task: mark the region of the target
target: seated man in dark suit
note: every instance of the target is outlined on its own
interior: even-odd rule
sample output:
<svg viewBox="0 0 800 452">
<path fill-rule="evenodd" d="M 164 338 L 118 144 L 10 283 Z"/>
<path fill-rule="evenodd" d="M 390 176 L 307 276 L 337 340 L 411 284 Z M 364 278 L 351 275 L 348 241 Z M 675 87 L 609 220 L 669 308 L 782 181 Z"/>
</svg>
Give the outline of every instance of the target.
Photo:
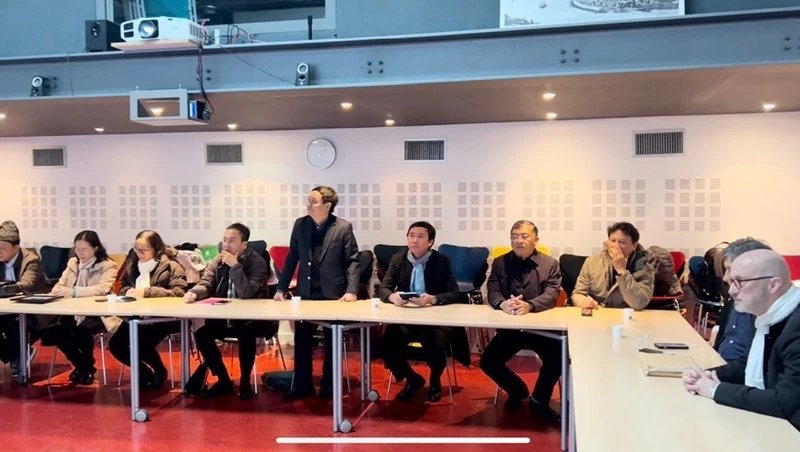
<svg viewBox="0 0 800 452">
<path fill-rule="evenodd" d="M 251 230 L 241 223 L 234 223 L 226 229 L 222 242 L 222 250 L 218 256 L 208 264 L 201 279 L 194 288 L 190 289 L 183 298 L 186 303 L 191 303 L 211 297 L 246 299 L 255 299 L 267 297 L 267 288 L 266 284 L 269 273 L 269 263 L 257 253 L 247 248 Z M 279 325 L 277 321 L 208 319 L 195 333 L 196 343 L 207 367 L 219 380 L 200 396 L 209 397 L 233 393 L 235 388 L 229 376 L 216 341 L 231 337 L 237 338 L 239 351 L 240 383 L 239 397 L 244 400 L 250 399 L 255 395 L 249 380 L 255 362 L 257 341 L 260 336 L 269 339 L 277 333 Z M 194 392 L 197 388 L 188 388 L 186 392 Z M 205 373 L 205 369 L 198 368 L 197 372 Z"/>
<path fill-rule="evenodd" d="M 728 279 L 730 286 L 729 292 L 734 302 L 736 311 L 755 314 L 755 334 L 748 355 L 722 366 L 705 371 L 695 368 L 684 372 L 683 379 L 686 389 L 691 393 L 710 398 L 723 405 L 789 420 L 800 431 L 800 289 L 792 284 L 788 266 L 783 258 L 775 252 L 767 250 L 753 250 L 740 255 L 732 264 Z"/>
<path fill-rule="evenodd" d="M 395 254 L 381 283 L 378 295 L 385 303 L 391 303 L 397 306 L 424 307 L 443 305 L 458 302 L 459 292 L 458 285 L 448 257 L 432 249 L 436 234 L 434 227 L 428 222 L 415 222 L 409 228 L 407 234 L 408 251 Z M 406 385 L 395 398 L 402 401 L 411 399 L 414 393 L 423 387 L 425 383 L 424 378 L 412 370 L 405 357 L 409 342 L 420 342 L 430 371 L 428 402 L 438 402 L 442 397 L 441 376 L 445 369 L 447 361 L 446 346 L 453 337 L 455 331 L 453 327 L 403 325 L 391 324 L 386 329 L 383 336 L 378 343 L 378 350 L 384 361 L 386 368 L 392 372 L 398 381 L 406 380 Z M 400 297 L 399 292 L 415 292 L 420 295 L 405 299 Z"/>
<path fill-rule="evenodd" d="M 327 300 L 356 301 L 359 284 L 360 267 L 358 246 L 350 223 L 332 214 L 339 200 L 336 192 L 328 186 L 318 186 L 309 193 L 307 208 L 308 215 L 297 219 L 292 230 L 289 253 L 286 259 L 274 300 L 284 301 L 295 268 L 299 265 L 297 285 L 294 295 L 306 300 Z M 317 324 L 310 322 L 295 322 L 295 371 L 293 389 L 283 397 L 290 400 L 312 396 L 315 392 L 312 380 L 312 355 Z M 324 328 L 325 354 L 319 397 L 323 399 L 332 399 L 332 373 L 331 328 Z"/>
<path fill-rule="evenodd" d="M 748 354 L 755 330 L 754 323 L 754 316 L 746 312 L 739 312 L 734 309 L 734 303 L 728 294 L 730 271 L 733 261 L 745 252 L 760 249 L 772 250 L 763 242 L 749 237 L 733 241 L 724 251 L 724 257 L 723 264 L 725 272 L 723 278 L 726 283 L 722 290 L 725 303 L 718 319 L 719 331 L 714 347 L 725 360 L 729 362 L 734 361 Z"/>
<path fill-rule="evenodd" d="M 558 261 L 552 257 L 540 253 L 535 249 L 538 242 L 538 229 L 531 221 L 521 220 L 512 225 L 511 240 L 512 251 L 494 260 L 488 282 L 488 300 L 490 305 L 511 315 L 523 315 L 551 309 L 555 307 L 561 283 L 561 275 Z M 534 390 L 528 404 L 529 412 L 547 420 L 558 420 L 560 416 L 548 407 L 553 390 L 561 375 L 562 365 L 561 345 L 558 340 L 516 330 L 498 330 L 481 357 L 480 364 L 482 370 L 509 395 L 504 406 L 506 410 L 517 410 L 530 393 L 524 381 L 505 364 L 522 349 L 533 350 L 543 362 Z"/>
</svg>

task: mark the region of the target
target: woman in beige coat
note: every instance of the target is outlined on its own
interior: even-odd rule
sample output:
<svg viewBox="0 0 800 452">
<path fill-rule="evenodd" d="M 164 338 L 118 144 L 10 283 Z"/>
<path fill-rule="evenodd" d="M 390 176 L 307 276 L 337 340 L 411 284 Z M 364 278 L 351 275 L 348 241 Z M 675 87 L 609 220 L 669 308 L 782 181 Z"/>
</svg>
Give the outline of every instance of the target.
<svg viewBox="0 0 800 452">
<path fill-rule="evenodd" d="M 75 257 L 70 259 L 64 272 L 52 292 L 66 298 L 95 297 L 104 296 L 111 292 L 118 272 L 118 265 L 110 259 L 96 232 L 88 230 L 79 233 L 74 240 Z M 51 340 L 75 367 L 69 376 L 70 380 L 78 384 L 88 385 L 93 383 L 96 371 L 93 351 L 94 347 L 93 335 L 105 330 L 112 333 L 120 323 L 120 319 L 112 318 L 60 316 L 55 323 L 43 331 L 43 340 Z"/>
</svg>

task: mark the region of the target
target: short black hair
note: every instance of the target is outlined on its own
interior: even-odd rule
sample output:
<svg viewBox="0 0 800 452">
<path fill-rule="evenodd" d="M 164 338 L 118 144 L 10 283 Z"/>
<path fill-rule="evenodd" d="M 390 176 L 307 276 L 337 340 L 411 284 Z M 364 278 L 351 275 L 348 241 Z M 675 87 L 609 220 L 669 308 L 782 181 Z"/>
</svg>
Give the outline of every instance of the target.
<svg viewBox="0 0 800 452">
<path fill-rule="evenodd" d="M 772 248 L 763 241 L 750 237 L 740 239 L 736 240 L 728 245 L 723 252 L 724 257 L 729 259 L 731 263 L 743 253 L 755 250 L 772 250 Z"/>
<path fill-rule="evenodd" d="M 239 223 L 233 223 L 226 228 L 226 230 L 236 230 L 239 234 L 243 242 L 249 241 L 250 235 L 250 229 L 243 224 Z"/>
<path fill-rule="evenodd" d="M 527 225 L 531 226 L 533 230 L 534 234 L 535 237 L 538 238 L 538 227 L 532 222 L 528 220 L 518 220 L 513 224 L 510 232 L 514 233 L 513 232 L 513 231 L 521 228 L 522 226 Z"/>
<path fill-rule="evenodd" d="M 424 228 L 427 232 L 429 241 L 435 241 L 436 234 L 436 230 L 430 223 L 423 221 L 419 221 L 411 224 L 408 229 L 407 236 L 412 228 Z"/>
<path fill-rule="evenodd" d="M 640 238 L 640 234 L 636 227 L 632 224 L 628 222 L 617 222 L 608 227 L 607 232 L 608 236 L 617 231 L 620 231 L 627 236 L 631 237 L 633 243 L 638 243 Z"/>
<path fill-rule="evenodd" d="M 333 214 L 334 210 L 338 203 L 338 196 L 335 190 L 328 186 L 318 186 L 312 189 L 312 191 L 316 191 L 320 193 L 323 203 L 330 203 L 331 207 L 330 209 L 330 213 Z"/>
</svg>

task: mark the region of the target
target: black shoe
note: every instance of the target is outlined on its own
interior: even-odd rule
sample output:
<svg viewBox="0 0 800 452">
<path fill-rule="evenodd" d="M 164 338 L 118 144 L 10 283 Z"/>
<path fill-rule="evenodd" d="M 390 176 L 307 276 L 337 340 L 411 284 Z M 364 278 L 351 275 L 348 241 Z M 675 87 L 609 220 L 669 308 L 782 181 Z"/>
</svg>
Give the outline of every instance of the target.
<svg viewBox="0 0 800 452">
<path fill-rule="evenodd" d="M 509 397 L 505 402 L 504 405 L 504 410 L 507 411 L 515 411 L 521 408 L 524 399 L 520 399 L 514 398 Z"/>
<path fill-rule="evenodd" d="M 196 395 L 201 393 L 206 390 L 205 382 L 208 369 L 204 364 L 201 364 L 193 373 L 187 382 L 184 389 L 185 389 L 186 394 L 192 395 Z"/>
<path fill-rule="evenodd" d="M 155 372 L 152 378 L 144 388 L 150 390 L 155 390 L 160 389 L 163 385 L 167 378 L 167 369 L 162 369 L 164 370 L 159 370 Z"/>
<path fill-rule="evenodd" d="M 427 401 L 431 403 L 436 403 L 441 400 L 443 396 L 441 386 L 431 385 L 428 392 Z"/>
<path fill-rule="evenodd" d="M 319 396 L 320 400 L 332 400 L 333 396 L 332 388 L 320 388 Z"/>
<path fill-rule="evenodd" d="M 70 381 L 77 383 L 79 380 L 81 371 L 77 368 L 75 368 L 69 375 L 68 377 Z"/>
<path fill-rule="evenodd" d="M 89 370 L 79 372 L 76 383 L 80 385 L 90 385 L 94 384 L 96 371 L 98 371 L 94 367 Z"/>
<path fill-rule="evenodd" d="M 251 400 L 254 396 L 254 392 L 249 380 L 240 382 L 239 398 L 242 400 Z"/>
<path fill-rule="evenodd" d="M 408 375 L 406 379 L 407 380 L 406 384 L 402 390 L 396 395 L 396 400 L 401 401 L 407 401 L 411 399 L 416 392 L 424 387 L 425 383 L 425 379 L 418 374 L 414 373 Z"/>
<path fill-rule="evenodd" d="M 315 396 L 315 390 L 312 386 L 308 388 L 296 388 L 283 395 L 283 400 L 291 401 Z"/>
<path fill-rule="evenodd" d="M 147 389 L 151 385 L 154 378 L 154 374 L 153 373 L 148 366 L 141 364 L 139 366 L 139 385 L 140 389 Z"/>
<path fill-rule="evenodd" d="M 562 417 L 547 405 L 544 405 L 539 403 L 533 399 L 530 399 L 528 405 L 529 413 L 534 416 L 538 417 L 546 421 L 551 422 L 560 422 Z"/>
<path fill-rule="evenodd" d="M 235 392 L 235 388 L 233 382 L 229 379 L 227 380 L 220 380 L 215 383 L 205 391 L 200 394 L 201 397 L 208 398 L 216 397 L 216 396 L 233 394 Z"/>
</svg>

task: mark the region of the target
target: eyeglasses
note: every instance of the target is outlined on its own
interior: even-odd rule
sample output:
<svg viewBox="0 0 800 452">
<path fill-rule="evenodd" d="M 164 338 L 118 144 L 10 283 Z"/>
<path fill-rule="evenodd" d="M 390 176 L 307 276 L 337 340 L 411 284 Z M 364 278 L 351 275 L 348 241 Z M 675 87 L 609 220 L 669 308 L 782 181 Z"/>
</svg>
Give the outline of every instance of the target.
<svg viewBox="0 0 800 452">
<path fill-rule="evenodd" d="M 524 240 L 522 241 L 527 241 L 532 238 L 536 238 L 537 237 L 532 235 L 526 234 L 511 234 L 510 237 L 511 241 L 516 241 L 520 239 Z"/>
<path fill-rule="evenodd" d="M 79 248 L 75 247 L 74 249 L 76 253 L 80 253 L 81 254 L 90 252 L 93 249 L 91 248 Z"/>
<path fill-rule="evenodd" d="M 738 290 L 742 288 L 743 284 L 747 282 L 774 278 L 777 276 L 764 276 L 760 277 L 750 278 L 744 279 L 736 278 L 730 279 L 730 285 Z"/>
<path fill-rule="evenodd" d="M 134 252 L 137 254 L 144 254 L 150 251 L 152 251 L 153 248 L 134 248 Z"/>
</svg>

